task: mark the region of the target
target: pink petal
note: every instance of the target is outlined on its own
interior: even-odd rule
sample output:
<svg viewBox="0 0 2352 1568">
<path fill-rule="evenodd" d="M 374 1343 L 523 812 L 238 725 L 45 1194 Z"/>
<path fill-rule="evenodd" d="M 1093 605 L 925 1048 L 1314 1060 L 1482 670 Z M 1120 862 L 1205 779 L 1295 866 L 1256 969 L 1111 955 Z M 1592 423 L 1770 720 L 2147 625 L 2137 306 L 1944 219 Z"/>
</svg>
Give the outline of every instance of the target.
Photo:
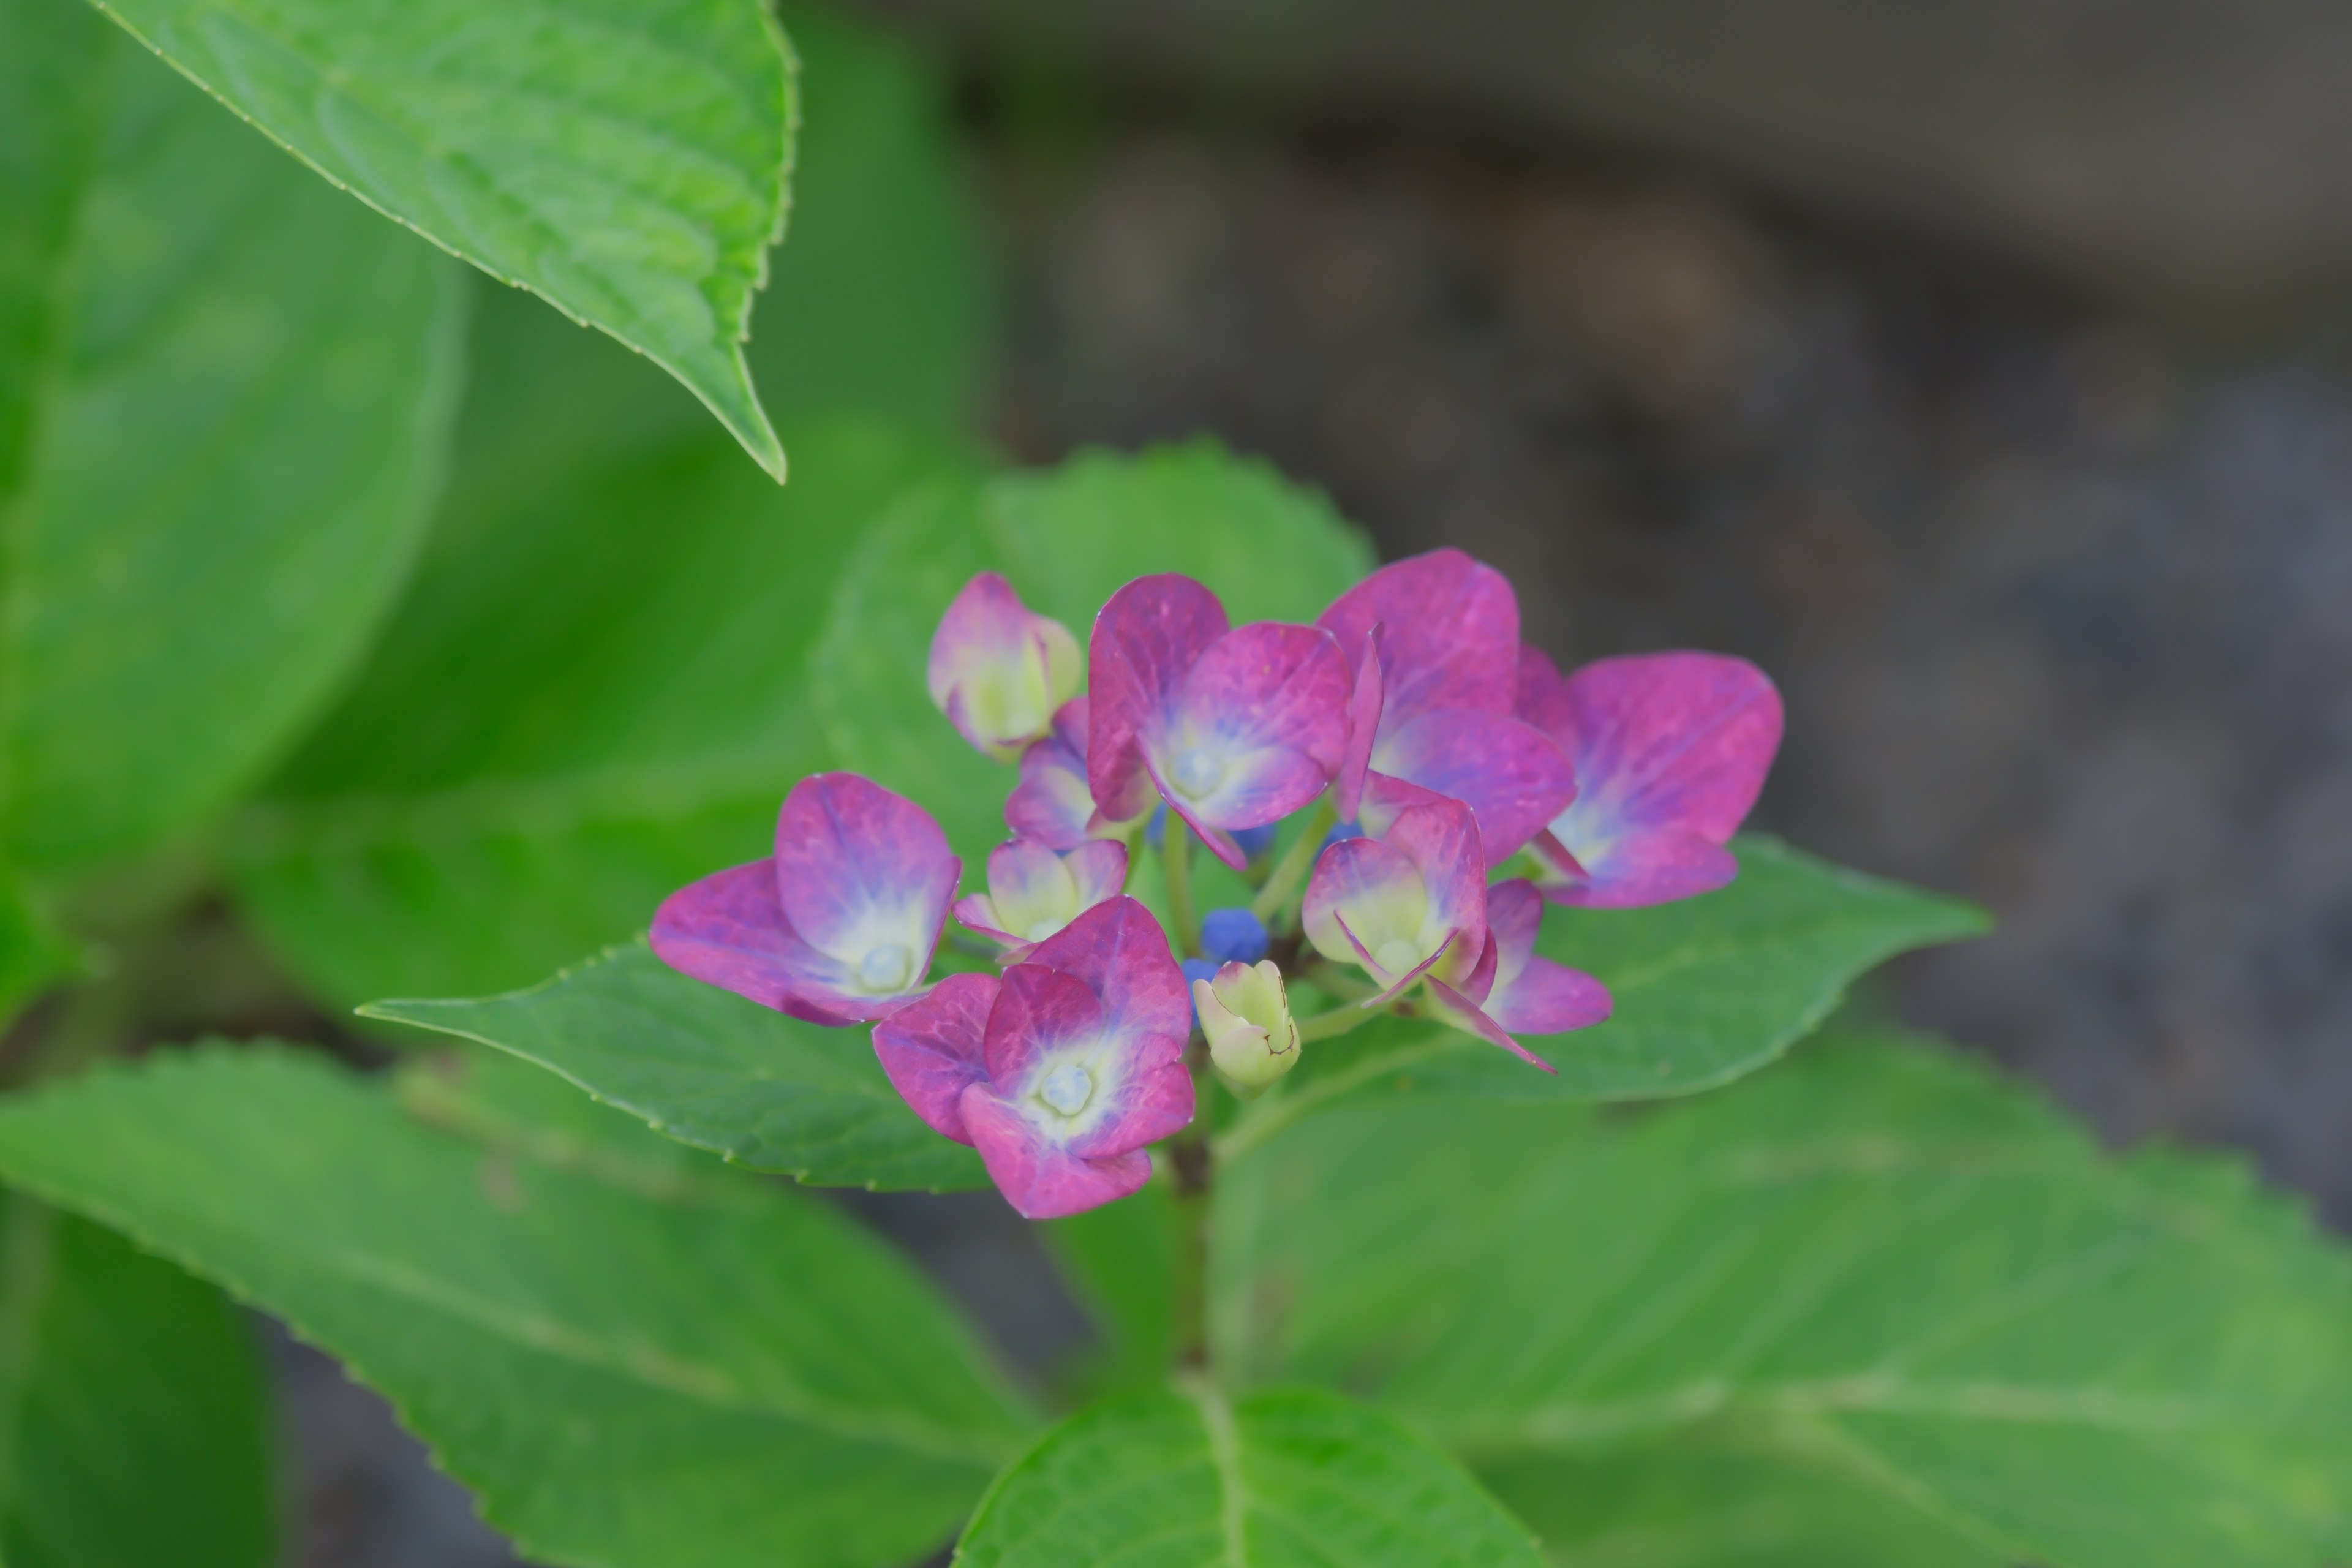
<svg viewBox="0 0 2352 1568">
<path fill-rule="evenodd" d="M 1142 735 L 1171 714 L 1183 680 L 1203 651 L 1227 630 L 1228 621 L 1216 595 L 1193 580 L 1171 573 L 1135 579 L 1116 592 L 1097 616 L 1090 639 L 1088 780 L 1097 808 L 1111 821 L 1130 819 L 1150 807 L 1154 791 L 1142 760 Z"/>
<path fill-rule="evenodd" d="M 1486 922 L 1498 948 L 1495 984 L 1507 985 L 1521 971 L 1531 953 L 1539 932 L 1543 907 L 1541 895 L 1527 879 L 1511 879 L 1490 886 L 1486 892 Z"/>
<path fill-rule="evenodd" d="M 1197 824 L 1225 829 L 1255 827 L 1273 822 L 1313 800 L 1338 770 L 1348 744 L 1351 679 L 1334 641 L 1317 628 L 1257 622 L 1225 634 L 1206 648 L 1184 679 L 1175 706 L 1143 732 L 1143 743 L 1150 772 L 1170 804 Z"/>
<path fill-rule="evenodd" d="M 1025 939 L 1003 930 L 999 922 L 1001 918 L 992 898 L 986 894 L 972 894 L 955 901 L 951 910 L 954 919 L 968 930 L 1010 947 L 1024 946 Z"/>
<path fill-rule="evenodd" d="M 775 861 L 770 858 L 713 873 L 671 894 L 658 908 L 649 934 L 652 950 L 668 966 L 693 978 L 727 989 L 771 1008 L 810 1018 L 807 1002 L 794 1007 L 795 994 L 813 988 L 831 990 L 841 981 L 838 964 L 801 941 L 786 921 L 778 896 Z M 837 1026 L 852 1020 L 829 1013 L 810 1020 Z"/>
<path fill-rule="evenodd" d="M 1375 770 L 1466 804 L 1474 813 L 1490 867 L 1506 861 L 1570 805 L 1578 790 L 1569 762 L 1559 746 L 1540 730 L 1504 714 L 1454 708 L 1429 711 L 1386 727 L 1370 760 Z"/>
<path fill-rule="evenodd" d="M 945 977 L 923 999 L 902 1008 L 875 1026 L 872 1038 L 886 1076 L 918 1115 L 937 1131 L 959 1142 L 972 1142 L 960 1109 L 965 1089 L 986 1079 L 983 1048 L 985 1026 L 999 990 L 999 982 L 987 975 L 961 973 Z"/>
<path fill-rule="evenodd" d="M 1402 810 L 1414 805 L 1441 804 L 1449 798 L 1431 789 L 1375 771 L 1368 773 L 1356 822 L 1364 832 L 1376 838 L 1384 837 Z"/>
<path fill-rule="evenodd" d="M 1035 726 L 1017 722 L 1012 734 L 976 721 L 972 693 L 1017 691 L 1043 677 L 1040 694 L 1049 694 L 1057 673 L 1075 685 L 1076 654 L 1066 628 L 1027 609 L 1003 574 L 988 571 L 973 577 L 949 605 L 935 632 L 929 652 L 926 681 L 933 701 L 971 745 L 1000 761 L 1010 761 L 1050 718 L 1037 713 Z"/>
<path fill-rule="evenodd" d="M 1599 660 L 1569 678 L 1560 700 L 1539 700 L 1579 780 L 1580 795 L 1549 829 L 1585 874 L 1570 879 L 1580 900 L 1614 908 L 1657 901 L 1719 884 L 1729 857 L 1706 855 L 1699 846 L 1726 844 L 1754 804 L 1778 747 L 1783 726 L 1782 702 L 1769 679 L 1745 660 L 1704 653 L 1679 652 Z"/>
<path fill-rule="evenodd" d="M 1196 1108 L 1194 1085 L 1189 1072 L 1180 1061 L 1142 1069 L 1106 1088 L 1108 1100 L 1102 1121 L 1069 1141 L 1066 1146 L 1074 1153 L 1091 1159 L 1106 1158 L 1154 1143 L 1183 1129 L 1192 1121 Z"/>
<path fill-rule="evenodd" d="M 1073 849 L 1087 840 L 1096 808 L 1087 773 L 1088 701 L 1083 694 L 1064 704 L 1055 713 L 1052 733 L 1030 745 L 1021 755 L 1019 784 L 1007 800 L 1003 816 L 1016 837 L 1034 839 L 1060 850 Z"/>
<path fill-rule="evenodd" d="M 1446 800 L 1407 807 L 1399 814 L 1381 840 L 1402 854 L 1414 868 L 1428 893 L 1431 924 L 1469 931 L 1475 943 L 1483 945 L 1486 928 L 1486 860 L 1477 826 L 1468 808 L 1457 801 Z"/>
<path fill-rule="evenodd" d="M 1383 704 L 1380 647 L 1383 637 L 1383 626 L 1376 621 L 1367 630 L 1364 647 L 1358 660 L 1356 678 L 1349 702 L 1349 741 L 1334 784 L 1338 818 L 1344 822 L 1356 820 Z"/>
<path fill-rule="evenodd" d="M 1485 1010 L 1503 1029 L 1534 1035 L 1558 1034 L 1604 1022 L 1614 1005 L 1607 988 L 1595 977 L 1536 955 L 1507 984 L 1498 981 L 1484 1002 Z"/>
<path fill-rule="evenodd" d="M 1124 887 L 1129 868 L 1127 847 L 1118 841 L 1096 839 L 1081 845 L 1064 858 L 1076 886 L 1080 913 L 1118 895 Z"/>
<path fill-rule="evenodd" d="M 1546 857 L 1556 871 L 1541 887 L 1545 898 L 1570 907 L 1621 909 L 1646 907 L 1712 891 L 1729 884 L 1737 877 L 1738 862 L 1729 849 L 1684 828 L 1668 827 L 1628 835 L 1604 849 L 1586 848 L 1592 864 L 1572 856 Z"/>
<path fill-rule="evenodd" d="M 1368 1008 L 1382 1006 L 1402 995 L 1423 978 L 1430 978 L 1441 963 L 1460 951 L 1457 946 L 1464 934 L 1456 930 L 1446 932 L 1434 949 L 1408 970 L 1390 977 L 1381 993 L 1359 1005 Z M 1334 915 L 1353 948 L 1376 978 L 1387 973 L 1347 924 L 1344 915 Z"/>
<path fill-rule="evenodd" d="M 1518 1043 L 1497 1022 L 1460 992 L 1433 978 L 1428 983 L 1437 1002 L 1437 1011 L 1444 1020 L 1508 1051 L 1523 1060 L 1549 1073 L 1558 1073 L 1550 1064 Z"/>
<path fill-rule="evenodd" d="M 1318 952 L 1338 963 L 1360 963 L 1380 973 L 1378 964 L 1342 917 L 1342 911 L 1387 905 L 1392 910 L 1385 923 L 1409 924 L 1417 931 L 1424 924 L 1427 895 L 1414 864 L 1400 851 L 1378 838 L 1345 839 L 1325 847 L 1313 868 L 1302 904 L 1302 927 Z"/>
<path fill-rule="evenodd" d="M 1572 728 L 1567 681 L 1547 652 L 1529 645 L 1521 645 L 1517 674 L 1516 715 L 1557 738 Z"/>
<path fill-rule="evenodd" d="M 1024 1217 L 1034 1220 L 1061 1217 L 1087 1210 L 1137 1192 L 1150 1180 L 1150 1154 L 1139 1147 L 1102 1160 L 1080 1157 L 1047 1141 L 1027 1117 L 984 1085 L 974 1084 L 965 1091 L 961 1116 L 991 1176 L 1008 1203 Z"/>
<path fill-rule="evenodd" d="M 1119 895 L 1088 910 L 1031 952 L 1028 962 L 1065 972 L 1079 980 L 1101 1000 L 1104 1027 L 1132 1042 L 1139 1062 L 1148 1066 L 1180 1060 L 1192 1026 L 1191 1003 L 1184 980 L 1161 928 L 1147 908 L 1133 898 Z"/>
<path fill-rule="evenodd" d="M 1010 1095 L 1022 1091 L 1032 1068 L 1044 1056 L 1088 1044 L 1104 1035 L 1104 1010 L 1094 991 L 1074 976 L 1033 962 L 1023 962 L 1006 970 L 987 1021 L 984 1049 L 988 1077 L 1001 1093 Z"/>
<path fill-rule="evenodd" d="M 1394 724 L 1433 709 L 1459 707 L 1508 714 L 1514 706 L 1519 642 L 1519 616 L 1513 591 L 1501 574 L 1449 547 L 1384 566 L 1341 595 L 1317 621 L 1338 638 L 1351 668 L 1361 660 L 1374 623 L 1385 626 L 1381 658 L 1387 723 Z"/>
<path fill-rule="evenodd" d="M 782 905 L 790 926 L 802 939 L 856 973 L 869 955 L 893 945 L 905 950 L 910 990 L 919 984 L 942 929 L 961 867 L 937 824 L 920 806 L 854 773 L 814 774 L 795 784 L 784 802 L 776 836 L 776 868 Z"/>
</svg>

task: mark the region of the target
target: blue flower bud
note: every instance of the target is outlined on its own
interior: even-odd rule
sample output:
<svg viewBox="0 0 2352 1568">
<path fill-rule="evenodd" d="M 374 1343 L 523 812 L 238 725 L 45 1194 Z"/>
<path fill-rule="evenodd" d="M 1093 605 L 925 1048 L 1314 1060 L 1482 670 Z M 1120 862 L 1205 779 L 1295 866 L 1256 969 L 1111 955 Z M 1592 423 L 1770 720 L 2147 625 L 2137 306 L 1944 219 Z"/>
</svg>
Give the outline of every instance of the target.
<svg viewBox="0 0 2352 1568">
<path fill-rule="evenodd" d="M 1267 956 L 1269 939 L 1266 928 L 1252 910 L 1244 907 L 1230 907 L 1209 910 L 1202 917 L 1201 929 L 1202 952 L 1213 969 L 1215 963 L 1233 963 L 1254 964 Z"/>
</svg>

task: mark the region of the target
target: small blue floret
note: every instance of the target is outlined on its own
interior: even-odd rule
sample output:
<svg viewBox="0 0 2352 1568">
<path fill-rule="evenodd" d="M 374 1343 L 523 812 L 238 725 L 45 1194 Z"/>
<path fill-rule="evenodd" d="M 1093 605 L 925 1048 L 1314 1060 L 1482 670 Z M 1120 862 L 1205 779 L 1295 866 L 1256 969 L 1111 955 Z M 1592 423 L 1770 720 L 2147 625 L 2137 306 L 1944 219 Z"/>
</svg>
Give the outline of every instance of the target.
<svg viewBox="0 0 2352 1568">
<path fill-rule="evenodd" d="M 1210 909 L 1202 921 L 1202 947 L 1206 959 L 1221 963 L 1255 963 L 1266 956 L 1269 942 L 1267 929 L 1252 910 L 1244 907 Z"/>
</svg>

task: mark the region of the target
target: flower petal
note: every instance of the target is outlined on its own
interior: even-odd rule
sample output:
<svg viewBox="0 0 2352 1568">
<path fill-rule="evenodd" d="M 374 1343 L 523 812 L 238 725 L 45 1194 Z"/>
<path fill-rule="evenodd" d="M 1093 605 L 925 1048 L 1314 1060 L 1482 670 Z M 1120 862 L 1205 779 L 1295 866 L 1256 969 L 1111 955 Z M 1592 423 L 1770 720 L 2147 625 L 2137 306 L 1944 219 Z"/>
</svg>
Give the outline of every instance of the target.
<svg viewBox="0 0 2352 1568">
<path fill-rule="evenodd" d="M 1377 620 L 1366 631 L 1363 650 L 1358 658 L 1355 680 L 1349 701 L 1349 741 L 1334 781 L 1335 805 L 1340 821 L 1352 821 L 1357 815 L 1384 702 L 1380 653 L 1385 628 Z"/>
<path fill-rule="evenodd" d="M 706 876 L 667 897 L 655 916 L 649 940 L 654 952 L 669 967 L 690 977 L 727 989 L 771 1008 L 827 1025 L 843 1025 L 854 1020 L 810 999 L 807 992 L 832 993 L 842 979 L 838 964 L 801 941 L 784 916 L 778 895 L 776 861 L 766 858 Z"/>
<path fill-rule="evenodd" d="M 1341 964 L 1361 964 L 1379 973 L 1386 972 L 1375 957 L 1380 948 L 1393 940 L 1412 944 L 1417 961 L 1430 952 L 1419 942 L 1427 921 L 1428 892 L 1413 862 L 1398 849 L 1377 838 L 1355 838 L 1334 843 L 1322 851 L 1311 873 L 1302 906 L 1302 925 L 1308 941 L 1323 956 Z"/>
<path fill-rule="evenodd" d="M 1043 1058 L 1060 1052 L 1089 1049 L 1105 1036 L 1103 1007 L 1096 994 L 1077 978 L 1045 965 L 1024 961 L 1006 969 L 987 1023 L 984 1047 L 988 1077 L 1000 1093 L 1013 1099 L 1029 1091 L 1029 1079 Z"/>
<path fill-rule="evenodd" d="M 1040 941 L 1065 926 L 1079 910 L 1078 889 L 1071 870 L 1060 854 L 1037 841 L 1016 838 L 993 847 L 987 862 L 989 895 L 1006 929 L 1024 942 Z"/>
<path fill-rule="evenodd" d="M 1150 809 L 1153 790 L 1142 760 L 1142 735 L 1171 713 L 1183 680 L 1203 651 L 1227 630 L 1228 621 L 1218 598 L 1202 584 L 1179 574 L 1140 577 L 1118 589 L 1096 617 L 1089 644 L 1089 730 L 1087 773 L 1092 795 L 1106 819 L 1124 822 Z"/>
<path fill-rule="evenodd" d="M 1730 858 L 1700 847 L 1725 845 L 1751 808 L 1780 743 L 1784 718 L 1779 694 L 1763 672 L 1742 659 L 1703 653 L 1677 652 L 1604 659 L 1577 671 L 1558 689 L 1546 689 L 1538 676 L 1532 701 L 1570 758 L 1580 794 L 1549 829 L 1577 864 L 1563 876 L 1574 901 L 1609 908 L 1656 902 L 1719 885 Z"/>
<path fill-rule="evenodd" d="M 1081 845 L 1063 858 L 1076 889 L 1077 913 L 1118 897 L 1124 886 L 1129 867 L 1127 846 L 1117 841 L 1097 839 Z"/>
<path fill-rule="evenodd" d="M 1442 1019 L 1505 1049 L 1541 1070 L 1557 1075 L 1556 1068 L 1517 1042 L 1506 1029 L 1462 993 L 1433 978 L 1428 983 L 1436 1003 L 1435 1010 Z"/>
<path fill-rule="evenodd" d="M 986 1023 L 1001 986 L 995 978 L 981 974 L 960 973 L 945 977 L 923 999 L 902 1008 L 874 1027 L 874 1047 L 888 1079 L 919 1117 L 939 1132 L 959 1142 L 972 1142 L 960 1109 L 966 1087 L 985 1081 L 984 1044 Z"/>
<path fill-rule="evenodd" d="M 1381 839 L 1412 864 L 1428 898 L 1423 930 L 1430 941 L 1441 931 L 1456 930 L 1469 932 L 1473 949 L 1468 961 L 1474 963 L 1486 933 L 1486 861 L 1477 826 L 1468 808 L 1458 801 L 1444 800 L 1410 806 L 1399 813 Z"/>
<path fill-rule="evenodd" d="M 1019 783 L 1009 796 L 1004 808 L 1005 820 L 1017 837 L 1033 839 L 1064 851 L 1087 842 L 1096 808 L 1087 773 L 1087 698 L 1073 698 L 1057 714 L 1053 732 L 1031 744 L 1021 755 Z"/>
<path fill-rule="evenodd" d="M 920 806 L 854 773 L 823 773 L 803 779 L 787 794 L 775 838 L 778 886 L 785 919 L 805 942 L 835 960 L 860 988 L 879 994 L 916 989 L 923 982 L 962 868 L 938 826 Z M 903 972 L 903 985 L 883 984 L 893 966 Z"/>
<path fill-rule="evenodd" d="M 1039 1220 L 1061 1217 L 1092 1209 L 1140 1190 L 1150 1179 L 1151 1161 L 1144 1149 L 1136 1148 L 1108 1158 L 1089 1159 L 1078 1156 L 1047 1140 L 1029 1118 L 982 1083 L 965 1090 L 961 1114 L 990 1175 L 1008 1203 L 1025 1218 Z"/>
<path fill-rule="evenodd" d="M 1505 714 L 1462 709 L 1428 710 L 1384 729 L 1370 764 L 1379 772 L 1465 803 L 1474 812 L 1489 866 L 1501 865 L 1561 814 L 1575 797 L 1578 789 L 1566 755 L 1553 739 L 1531 725 Z"/>
<path fill-rule="evenodd" d="M 1348 744 L 1350 676 L 1333 639 L 1316 628 L 1265 622 L 1237 627 L 1207 647 L 1185 678 L 1174 709 L 1143 732 L 1144 748 L 1152 772 L 1169 803 L 1196 824 L 1229 829 L 1255 827 L 1276 821 L 1315 798 L 1339 768 Z"/>
<path fill-rule="evenodd" d="M 951 602 L 935 631 L 929 653 L 927 682 L 932 700 L 971 743 L 997 761 L 1013 761 L 1024 744 L 1046 731 L 1055 708 L 1076 689 L 1081 674 L 1075 641 L 1066 626 L 1029 611 L 1003 574 L 989 571 L 974 576 Z"/>
<path fill-rule="evenodd" d="M 1146 907 L 1131 897 L 1119 895 L 1088 910 L 1031 952 L 1028 962 L 1066 972 L 1087 985 L 1102 1003 L 1105 1027 L 1132 1041 L 1140 1059 L 1150 1064 L 1181 1060 L 1192 1024 L 1191 1005 L 1184 980 L 1160 926 Z"/>
<path fill-rule="evenodd" d="M 1316 623 L 1335 635 L 1352 668 L 1361 660 L 1373 624 L 1383 624 L 1382 655 L 1385 722 L 1395 725 L 1423 711 L 1459 707 L 1508 714 L 1513 710 L 1519 645 L 1519 616 L 1514 594 L 1503 574 L 1449 547 L 1386 565 L 1339 596 Z"/>
<path fill-rule="evenodd" d="M 1006 918 L 999 913 L 991 897 L 985 893 L 974 893 L 956 901 L 951 908 L 952 916 L 968 930 L 1009 947 L 1025 946 L 1025 940 L 1004 929 Z"/>
<path fill-rule="evenodd" d="M 1559 1034 L 1603 1022 L 1612 1012 L 1613 1001 L 1606 987 L 1595 977 L 1536 955 L 1507 984 L 1498 980 L 1484 1002 L 1484 1009 L 1504 1030 L 1534 1035 Z"/>
</svg>

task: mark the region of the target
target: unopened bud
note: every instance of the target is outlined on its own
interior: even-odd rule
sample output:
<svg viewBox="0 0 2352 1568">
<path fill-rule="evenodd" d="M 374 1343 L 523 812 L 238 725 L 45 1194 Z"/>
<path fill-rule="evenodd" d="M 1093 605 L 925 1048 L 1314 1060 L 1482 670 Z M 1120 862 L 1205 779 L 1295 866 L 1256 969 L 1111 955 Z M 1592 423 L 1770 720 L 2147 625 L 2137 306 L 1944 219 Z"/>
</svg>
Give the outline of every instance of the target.
<svg viewBox="0 0 2352 1568">
<path fill-rule="evenodd" d="M 1226 963 L 1213 977 L 1192 981 L 1194 1001 L 1215 1067 L 1236 1093 L 1246 1099 L 1256 1095 L 1292 1068 L 1301 1054 L 1297 1029 L 1290 1013 L 1281 972 L 1270 960 L 1255 963 Z"/>
</svg>

